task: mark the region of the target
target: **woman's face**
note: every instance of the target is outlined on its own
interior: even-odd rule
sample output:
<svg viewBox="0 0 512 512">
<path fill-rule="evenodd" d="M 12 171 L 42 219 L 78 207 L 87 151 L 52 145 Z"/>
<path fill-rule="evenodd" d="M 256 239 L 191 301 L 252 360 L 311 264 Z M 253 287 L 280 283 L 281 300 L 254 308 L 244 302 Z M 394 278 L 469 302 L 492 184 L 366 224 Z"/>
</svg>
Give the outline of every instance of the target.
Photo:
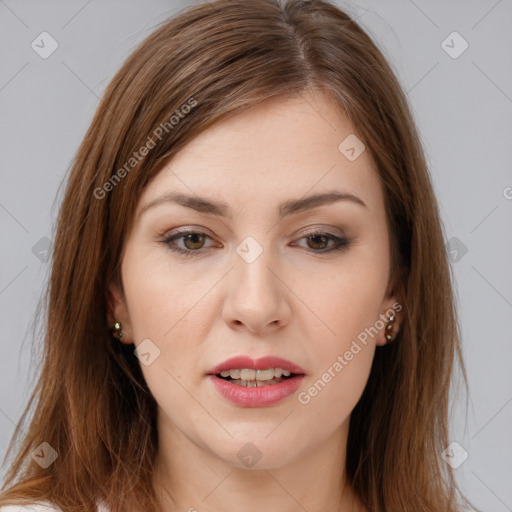
<svg viewBox="0 0 512 512">
<path fill-rule="evenodd" d="M 367 382 L 376 345 L 385 344 L 384 321 L 394 309 L 395 298 L 388 293 L 390 249 L 383 194 L 368 153 L 354 137 L 354 127 L 322 96 L 274 100 L 251 108 L 224 121 L 192 140 L 148 185 L 136 207 L 134 227 L 126 240 L 121 267 L 125 296 L 113 284 L 111 288 L 115 318 L 123 324 L 124 340 L 135 344 L 147 384 L 159 406 L 158 423 L 162 446 L 191 446 L 237 467 L 274 468 L 304 457 L 335 439 L 346 441 L 349 417 Z M 229 381 L 216 375 L 225 361 L 238 356 L 250 359 L 226 363 Z M 286 367 L 292 365 L 290 378 L 277 378 L 271 369 Z M 172 193 L 183 198 L 177 202 L 164 198 Z M 271 357 L 286 361 L 258 360 Z"/>
</svg>

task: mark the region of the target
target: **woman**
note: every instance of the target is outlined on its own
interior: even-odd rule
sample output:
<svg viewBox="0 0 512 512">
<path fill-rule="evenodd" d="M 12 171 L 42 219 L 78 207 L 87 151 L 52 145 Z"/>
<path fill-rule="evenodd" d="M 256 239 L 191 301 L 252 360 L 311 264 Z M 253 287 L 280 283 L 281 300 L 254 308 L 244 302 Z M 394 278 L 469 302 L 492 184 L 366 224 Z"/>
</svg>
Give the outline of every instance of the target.
<svg viewBox="0 0 512 512">
<path fill-rule="evenodd" d="M 447 446 L 447 408 L 452 369 L 461 352 L 441 222 L 419 138 L 404 95 L 388 63 L 366 33 L 342 11 L 326 1 L 220 0 L 195 6 L 164 23 L 139 46 L 112 80 L 74 161 L 58 221 L 48 293 L 47 335 L 41 376 L 25 414 L 35 404 L 33 417 L 6 477 L 0 505 L 40 505 L 40 510 L 165 511 L 299 510 L 318 511 L 459 511 L 465 500 L 441 455 Z"/>
</svg>

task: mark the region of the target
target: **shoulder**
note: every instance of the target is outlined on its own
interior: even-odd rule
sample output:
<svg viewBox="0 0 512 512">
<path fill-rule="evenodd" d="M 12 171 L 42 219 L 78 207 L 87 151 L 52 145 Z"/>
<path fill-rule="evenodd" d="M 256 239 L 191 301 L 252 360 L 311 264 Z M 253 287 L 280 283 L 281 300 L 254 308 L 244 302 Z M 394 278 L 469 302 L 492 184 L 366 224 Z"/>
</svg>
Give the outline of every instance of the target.
<svg viewBox="0 0 512 512">
<path fill-rule="evenodd" d="M 44 501 L 40 501 L 32 504 L 20 505 L 10 505 L 0 506 L 0 512 L 62 512 L 62 510 L 54 505 L 48 502 Z M 109 512 L 109 510 L 103 502 L 98 502 L 98 512 Z"/>
<path fill-rule="evenodd" d="M 0 512 L 62 512 L 61 509 L 53 505 L 48 502 L 36 502 L 38 503 L 23 505 L 10 505 L 0 506 Z M 109 512 L 109 510 L 103 502 L 98 503 L 98 512 Z"/>
<path fill-rule="evenodd" d="M 35 503 L 28 505 L 8 505 L 0 507 L 0 512 L 62 512 L 60 509 L 45 503 Z"/>
</svg>

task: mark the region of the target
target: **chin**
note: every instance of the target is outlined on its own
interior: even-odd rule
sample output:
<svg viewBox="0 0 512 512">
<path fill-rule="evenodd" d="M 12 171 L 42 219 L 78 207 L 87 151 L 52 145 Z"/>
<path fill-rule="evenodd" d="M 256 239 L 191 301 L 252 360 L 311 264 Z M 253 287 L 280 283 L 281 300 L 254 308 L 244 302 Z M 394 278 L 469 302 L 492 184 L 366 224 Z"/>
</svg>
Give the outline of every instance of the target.
<svg viewBox="0 0 512 512">
<path fill-rule="evenodd" d="M 261 470 L 269 470 L 276 469 L 291 463 L 297 458 L 297 444 L 293 442 L 289 436 L 285 439 L 275 438 L 271 440 L 255 433 L 254 436 L 247 434 L 236 439 L 230 439 L 223 447 L 216 447 L 210 446 L 210 451 L 217 457 L 223 460 L 229 465 L 235 468 L 254 471 Z M 264 431 L 270 433 L 272 429 Z"/>
</svg>

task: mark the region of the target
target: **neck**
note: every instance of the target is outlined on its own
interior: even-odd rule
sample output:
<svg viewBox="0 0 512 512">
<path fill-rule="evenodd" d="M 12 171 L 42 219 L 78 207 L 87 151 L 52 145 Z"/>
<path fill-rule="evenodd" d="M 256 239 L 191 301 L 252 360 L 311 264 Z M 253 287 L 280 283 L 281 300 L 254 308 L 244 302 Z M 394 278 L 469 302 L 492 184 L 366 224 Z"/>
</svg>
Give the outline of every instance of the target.
<svg viewBox="0 0 512 512">
<path fill-rule="evenodd" d="M 331 436 L 309 453 L 304 453 L 287 463 L 262 469 L 237 467 L 198 445 L 170 424 L 159 420 L 159 452 L 155 467 L 155 489 L 163 509 L 172 512 L 216 512 L 220 510 L 227 512 L 243 511 L 248 512 L 259 512 L 263 510 L 278 510 L 282 512 L 295 512 L 299 510 L 318 512 L 327 510 L 339 512 L 364 512 L 362 505 L 347 482 L 344 470 L 348 429 L 348 420 Z"/>
</svg>

